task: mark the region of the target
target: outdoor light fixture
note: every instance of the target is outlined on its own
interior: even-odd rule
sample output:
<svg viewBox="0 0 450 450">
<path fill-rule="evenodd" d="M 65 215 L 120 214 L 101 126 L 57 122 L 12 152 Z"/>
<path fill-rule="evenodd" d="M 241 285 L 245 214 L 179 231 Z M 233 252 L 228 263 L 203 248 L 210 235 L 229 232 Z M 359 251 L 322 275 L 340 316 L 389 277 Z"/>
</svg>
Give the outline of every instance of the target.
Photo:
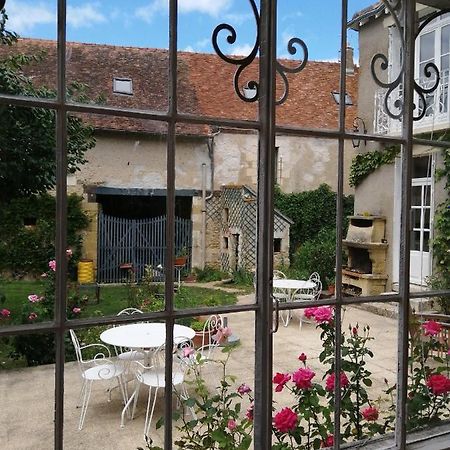
<svg viewBox="0 0 450 450">
<path fill-rule="evenodd" d="M 354 121 L 353 122 L 353 131 L 354 133 L 358 133 L 365 134 L 367 131 L 364 120 L 363 119 L 359 117 L 355 117 Z M 361 140 L 353 136 L 352 140 L 352 144 L 354 148 L 358 148 L 360 145 Z M 366 145 L 366 140 L 364 140 L 364 144 Z"/>
</svg>

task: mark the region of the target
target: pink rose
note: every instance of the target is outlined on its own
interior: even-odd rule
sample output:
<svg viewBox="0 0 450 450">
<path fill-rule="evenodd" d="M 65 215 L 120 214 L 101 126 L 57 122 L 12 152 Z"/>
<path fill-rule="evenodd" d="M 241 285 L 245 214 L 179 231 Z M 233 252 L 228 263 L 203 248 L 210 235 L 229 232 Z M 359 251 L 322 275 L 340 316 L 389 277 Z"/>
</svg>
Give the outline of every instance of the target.
<svg viewBox="0 0 450 450">
<path fill-rule="evenodd" d="M 81 312 L 81 308 L 77 307 L 74 307 L 72 310 L 73 313 L 75 314 L 79 314 Z"/>
<path fill-rule="evenodd" d="M 334 390 L 335 384 L 335 375 L 336 374 L 332 373 L 327 377 L 326 382 L 326 390 L 330 392 Z M 341 388 L 345 388 L 349 385 L 349 381 L 345 373 L 341 371 L 340 378 L 340 382 Z"/>
<path fill-rule="evenodd" d="M 0 310 L 0 316 L 3 318 L 9 318 L 11 313 L 9 309 L 4 308 Z"/>
<path fill-rule="evenodd" d="M 195 352 L 194 348 L 190 347 L 184 347 L 183 350 L 183 357 L 185 358 L 189 358 Z"/>
<path fill-rule="evenodd" d="M 298 422 L 298 418 L 297 414 L 287 407 L 285 407 L 279 412 L 274 416 L 273 420 L 275 428 L 282 433 L 288 432 L 296 428 Z"/>
<path fill-rule="evenodd" d="M 304 308 L 304 314 L 305 318 L 310 319 L 314 318 L 315 316 L 315 312 L 317 308 L 315 307 Z"/>
<path fill-rule="evenodd" d="M 236 421 L 232 419 L 229 419 L 227 423 L 227 428 L 231 431 L 233 431 L 237 426 Z"/>
<path fill-rule="evenodd" d="M 242 395 L 249 393 L 252 390 L 247 384 L 243 383 L 238 388 L 238 393 Z"/>
<path fill-rule="evenodd" d="M 54 260 L 50 260 L 48 264 L 49 268 L 53 271 L 56 271 L 56 261 Z"/>
<path fill-rule="evenodd" d="M 308 389 L 312 387 L 311 379 L 315 376 L 315 372 L 308 368 L 300 368 L 295 372 L 293 373 L 292 378 L 297 387 L 301 389 Z"/>
<path fill-rule="evenodd" d="M 307 356 L 303 353 L 301 353 L 298 357 L 298 358 L 301 362 L 305 362 L 307 360 Z"/>
<path fill-rule="evenodd" d="M 375 421 L 378 419 L 379 415 L 377 408 L 369 406 L 362 410 L 361 413 L 364 419 L 368 421 Z"/>
<path fill-rule="evenodd" d="M 281 392 L 283 389 L 286 383 L 291 379 L 291 375 L 287 374 L 280 373 L 278 372 L 273 378 L 273 383 L 277 385 L 275 389 L 276 392 Z"/>
<path fill-rule="evenodd" d="M 31 321 L 35 320 L 38 316 L 35 312 L 31 312 L 28 317 L 29 320 Z"/>
<path fill-rule="evenodd" d="M 32 303 L 35 303 L 40 301 L 40 297 L 39 296 L 35 294 L 32 294 L 28 296 L 28 300 Z"/>
<path fill-rule="evenodd" d="M 427 386 L 432 392 L 435 395 L 441 395 L 450 392 L 450 379 L 444 375 L 440 374 L 434 374 L 429 377 L 426 382 Z"/>
<path fill-rule="evenodd" d="M 254 403 L 252 402 L 246 412 L 246 417 L 249 421 L 253 421 L 254 405 Z"/>
<path fill-rule="evenodd" d="M 436 336 L 442 330 L 442 326 L 438 323 L 430 320 L 422 324 L 422 329 L 423 327 L 426 336 Z"/>
<path fill-rule="evenodd" d="M 323 448 L 330 447 L 334 446 L 334 436 L 332 435 L 328 435 L 326 439 L 323 442 L 322 440 L 321 447 Z"/>
<path fill-rule="evenodd" d="M 314 315 L 315 319 L 318 324 L 324 323 L 328 323 L 332 322 L 333 318 L 333 308 L 329 306 L 324 306 L 316 308 Z"/>
<path fill-rule="evenodd" d="M 227 327 L 220 327 L 217 331 L 217 332 L 213 337 L 215 341 L 220 343 L 221 342 L 226 338 L 232 335 L 232 331 L 231 328 Z"/>
</svg>

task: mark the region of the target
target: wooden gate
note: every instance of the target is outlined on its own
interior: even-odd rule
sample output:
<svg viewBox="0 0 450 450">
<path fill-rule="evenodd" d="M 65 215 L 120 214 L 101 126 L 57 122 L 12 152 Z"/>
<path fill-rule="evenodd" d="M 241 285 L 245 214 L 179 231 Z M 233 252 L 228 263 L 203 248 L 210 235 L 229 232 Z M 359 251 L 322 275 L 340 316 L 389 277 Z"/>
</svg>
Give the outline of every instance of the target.
<svg viewBox="0 0 450 450">
<path fill-rule="evenodd" d="M 105 283 L 116 283 L 123 282 L 128 276 L 128 270 L 120 267 L 126 264 L 132 264 L 137 282 L 141 279 L 146 265 L 152 265 L 155 269 L 159 265 L 164 266 L 166 242 L 165 230 L 166 224 L 166 215 L 154 218 L 136 219 L 130 219 L 111 216 L 100 212 L 98 226 L 98 282 Z M 175 217 L 175 248 L 177 252 L 185 247 L 190 255 L 192 230 L 192 220 Z M 163 271 L 155 270 L 155 276 L 161 275 L 159 279 L 163 280 Z M 190 257 L 187 264 L 190 268 Z"/>
</svg>

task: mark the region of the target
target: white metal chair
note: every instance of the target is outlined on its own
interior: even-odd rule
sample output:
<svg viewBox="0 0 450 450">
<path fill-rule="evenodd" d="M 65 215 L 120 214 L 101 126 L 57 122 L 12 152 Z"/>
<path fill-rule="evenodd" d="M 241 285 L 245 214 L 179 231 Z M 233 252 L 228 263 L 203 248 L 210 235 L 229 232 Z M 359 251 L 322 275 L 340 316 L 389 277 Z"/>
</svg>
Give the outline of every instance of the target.
<svg viewBox="0 0 450 450">
<path fill-rule="evenodd" d="M 116 378 L 123 398 L 124 405 L 127 401 L 127 395 L 123 377 L 124 371 L 124 367 L 122 363 L 116 363 L 112 361 L 109 348 L 102 344 L 92 344 L 81 346 L 75 332 L 71 328 L 70 335 L 74 346 L 80 372 L 83 382 L 80 393 L 78 405 L 81 403 L 81 414 L 78 429 L 82 430 L 91 394 L 92 383 L 95 381 L 110 381 Z M 93 349 L 96 348 L 99 350 L 92 359 L 83 359 L 83 351 L 87 349 Z"/>
<path fill-rule="evenodd" d="M 215 352 L 221 341 L 218 335 L 220 329 L 224 327 L 224 318 L 220 315 L 211 315 L 206 321 L 203 327 L 202 336 L 202 341 L 201 345 L 196 351 L 201 354 L 202 359 L 212 359 Z"/>
<path fill-rule="evenodd" d="M 289 300 L 289 296 L 288 292 L 284 289 L 274 287 L 272 295 L 274 300 L 278 300 L 278 302 L 286 302 Z M 284 326 L 287 327 L 289 323 L 291 317 L 291 313 L 288 309 L 280 312 L 280 317 L 282 321 Z M 280 279 L 286 279 L 286 275 L 282 272 L 278 270 L 273 270 L 273 280 Z"/>
<path fill-rule="evenodd" d="M 322 283 L 320 279 L 320 275 L 316 272 L 313 272 L 309 277 L 309 281 L 314 282 L 314 287 L 310 289 L 304 290 L 300 290 L 295 293 L 293 297 L 293 301 L 297 301 L 318 300 L 322 292 Z M 302 311 L 300 311 L 299 316 L 299 329 L 301 329 L 303 322 L 312 323 L 310 319 L 305 318 Z"/>
<path fill-rule="evenodd" d="M 125 348 L 121 347 L 115 347 L 115 351 L 118 358 L 123 361 L 128 361 L 142 360 L 145 358 L 145 354 L 143 352 Z M 143 314 L 143 312 L 136 308 L 126 308 L 118 313 L 117 316 L 126 315 L 130 316 Z"/>
<path fill-rule="evenodd" d="M 135 414 L 141 385 L 149 386 L 148 397 L 145 422 L 144 427 L 144 437 L 148 435 L 156 403 L 159 388 L 164 389 L 166 384 L 165 375 L 165 343 L 157 349 L 152 354 L 151 362 L 147 365 L 139 361 L 134 361 L 133 365 L 135 369 L 136 383 L 135 390 L 128 400 L 122 413 L 121 422 L 121 427 L 124 427 L 124 417 L 126 409 L 133 403 L 131 418 L 133 419 Z M 187 394 L 184 384 L 185 372 L 188 366 L 177 357 L 176 344 L 173 351 L 175 357 L 173 360 L 172 383 L 173 387 L 179 390 L 181 397 L 187 399 Z M 154 389 L 153 402 L 151 402 L 153 389 Z"/>
</svg>

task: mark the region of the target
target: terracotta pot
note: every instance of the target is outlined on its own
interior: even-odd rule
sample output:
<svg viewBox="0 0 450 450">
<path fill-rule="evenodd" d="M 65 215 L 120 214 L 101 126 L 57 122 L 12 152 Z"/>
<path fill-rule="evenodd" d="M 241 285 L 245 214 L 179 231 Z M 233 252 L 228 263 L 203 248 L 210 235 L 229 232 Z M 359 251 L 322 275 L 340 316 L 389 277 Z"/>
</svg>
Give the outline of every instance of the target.
<svg viewBox="0 0 450 450">
<path fill-rule="evenodd" d="M 330 295 L 334 295 L 335 293 L 335 286 L 336 285 L 332 284 L 328 286 L 328 292 Z"/>
<path fill-rule="evenodd" d="M 175 257 L 174 261 L 174 265 L 177 266 L 184 266 L 187 262 L 187 256 L 181 256 L 179 257 Z"/>
<path fill-rule="evenodd" d="M 195 349 L 202 347 L 202 344 L 206 345 L 211 341 L 211 337 L 212 331 L 207 331 L 205 332 L 201 331 L 197 331 L 193 339 L 192 340 Z"/>
</svg>

